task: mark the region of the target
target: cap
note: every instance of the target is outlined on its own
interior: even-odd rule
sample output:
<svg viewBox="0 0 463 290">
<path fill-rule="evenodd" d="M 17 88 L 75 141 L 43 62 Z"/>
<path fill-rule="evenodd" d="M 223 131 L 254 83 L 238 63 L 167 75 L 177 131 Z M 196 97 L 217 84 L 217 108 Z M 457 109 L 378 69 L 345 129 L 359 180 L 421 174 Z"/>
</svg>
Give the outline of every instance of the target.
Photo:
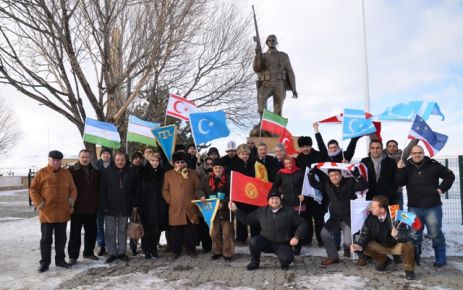
<svg viewBox="0 0 463 290">
<path fill-rule="evenodd" d="M 59 159 L 59 160 L 63 159 L 63 155 L 60 151 L 56 150 L 53 150 L 49 152 L 48 157 L 52 158 L 53 159 Z"/>
<path fill-rule="evenodd" d="M 236 142 L 234 141 L 229 141 L 227 144 L 226 150 L 225 150 L 226 152 L 231 151 L 236 151 Z"/>
<path fill-rule="evenodd" d="M 267 200 L 268 200 L 273 197 L 279 197 L 281 200 L 281 194 L 273 190 L 269 191 L 267 198 Z"/>
</svg>

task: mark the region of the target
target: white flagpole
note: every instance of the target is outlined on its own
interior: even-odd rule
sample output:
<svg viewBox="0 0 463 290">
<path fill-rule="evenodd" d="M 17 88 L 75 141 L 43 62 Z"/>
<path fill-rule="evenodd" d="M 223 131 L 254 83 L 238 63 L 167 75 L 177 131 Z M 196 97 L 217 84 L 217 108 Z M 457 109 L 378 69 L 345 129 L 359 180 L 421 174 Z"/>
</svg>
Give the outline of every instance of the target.
<svg viewBox="0 0 463 290">
<path fill-rule="evenodd" d="M 363 38 L 364 60 L 364 68 L 365 66 L 364 75 L 364 96 L 365 108 L 365 112 L 370 112 L 370 101 L 369 80 L 368 55 L 367 50 L 367 39 L 366 30 L 365 9 L 364 0 L 361 0 L 362 12 L 362 30 Z M 366 142 L 367 153 L 368 155 L 369 146 L 368 142 Z"/>
<path fill-rule="evenodd" d="M 350 224 L 351 228 L 351 245 L 353 244 L 354 240 L 354 233 L 352 231 L 352 200 L 350 200 L 350 210 L 351 226 Z M 356 258 L 354 257 L 355 253 L 353 251 L 351 255 L 352 259 Z M 349 251 L 350 249 L 350 244 L 349 246 Z"/>
<path fill-rule="evenodd" d="M 233 178 L 233 171 L 231 171 L 230 178 L 230 188 L 229 201 L 232 201 L 232 192 L 233 192 L 232 190 L 233 186 L 232 188 Z M 229 207 L 230 223 L 232 222 L 232 212 L 230 208 Z"/>
</svg>

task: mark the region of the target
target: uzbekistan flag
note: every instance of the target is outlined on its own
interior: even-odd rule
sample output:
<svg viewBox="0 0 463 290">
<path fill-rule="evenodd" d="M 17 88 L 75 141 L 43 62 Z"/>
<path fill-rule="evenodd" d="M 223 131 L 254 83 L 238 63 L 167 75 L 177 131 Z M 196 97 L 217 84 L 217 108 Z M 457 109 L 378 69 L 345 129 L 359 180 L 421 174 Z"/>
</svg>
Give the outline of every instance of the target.
<svg viewBox="0 0 463 290">
<path fill-rule="evenodd" d="M 121 141 L 119 133 L 117 128 L 114 124 L 100 121 L 93 119 L 87 117 L 85 121 L 84 133 L 83 138 L 84 142 L 101 145 L 105 147 L 117 149 L 121 147 Z"/>
<path fill-rule="evenodd" d="M 127 142 L 134 142 L 148 145 L 152 146 L 156 146 L 155 136 L 153 135 L 152 130 L 160 127 L 160 124 L 151 122 L 145 121 L 135 116 L 131 115 L 129 117 L 127 136 Z"/>
<path fill-rule="evenodd" d="M 262 116 L 261 126 L 261 130 L 263 130 L 273 134 L 280 135 L 283 133 L 288 122 L 288 119 L 280 116 L 265 109 Z"/>
</svg>

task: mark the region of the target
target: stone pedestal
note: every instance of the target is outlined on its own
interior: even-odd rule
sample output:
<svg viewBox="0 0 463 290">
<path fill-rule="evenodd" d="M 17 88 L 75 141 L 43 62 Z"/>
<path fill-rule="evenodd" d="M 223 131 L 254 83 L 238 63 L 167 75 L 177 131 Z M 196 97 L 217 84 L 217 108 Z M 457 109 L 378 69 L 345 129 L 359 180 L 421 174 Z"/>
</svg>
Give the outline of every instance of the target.
<svg viewBox="0 0 463 290">
<path fill-rule="evenodd" d="M 279 137 L 248 137 L 247 139 L 247 143 L 254 142 L 255 146 L 257 147 L 259 143 L 263 143 L 267 144 L 268 150 L 273 156 L 274 151 L 274 147 L 275 147 L 279 140 Z M 293 136 L 293 142 L 295 149 L 299 151 L 300 150 L 297 144 L 297 140 L 300 136 Z"/>
</svg>

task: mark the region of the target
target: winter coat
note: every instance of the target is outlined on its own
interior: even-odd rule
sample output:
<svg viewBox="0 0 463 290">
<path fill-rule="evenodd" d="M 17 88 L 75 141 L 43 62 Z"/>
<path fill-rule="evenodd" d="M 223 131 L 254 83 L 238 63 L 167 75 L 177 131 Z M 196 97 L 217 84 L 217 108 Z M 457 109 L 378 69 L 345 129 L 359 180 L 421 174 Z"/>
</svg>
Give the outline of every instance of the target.
<svg viewBox="0 0 463 290">
<path fill-rule="evenodd" d="M 199 209 L 190 201 L 199 199 L 200 195 L 200 182 L 195 170 L 191 169 L 188 169 L 188 179 L 185 179 L 173 169 L 165 172 L 163 186 L 163 197 L 169 207 L 168 216 L 169 225 L 174 226 L 187 225 L 187 220 L 193 224 L 199 224 Z"/>
<path fill-rule="evenodd" d="M 246 162 L 245 163 L 242 159 L 238 159 L 236 162 L 236 166 L 233 170 L 241 173 L 247 176 L 251 177 L 255 177 L 255 160 L 251 159 L 250 159 Z"/>
<path fill-rule="evenodd" d="M 39 170 L 34 178 L 30 187 L 29 192 L 32 202 L 39 212 L 39 218 L 41 223 L 57 223 L 66 222 L 70 219 L 71 209 L 77 197 L 77 189 L 73 181 L 73 179 L 69 171 L 62 168 L 56 171 L 49 165 Z"/>
<path fill-rule="evenodd" d="M 294 207 L 298 207 L 300 203 L 299 199 L 299 195 L 301 195 L 304 176 L 304 171 L 300 169 L 290 174 L 278 173 L 274 183 L 272 189 L 282 194 L 284 199 L 282 200 L 283 204 L 288 206 L 292 208 Z"/>
<path fill-rule="evenodd" d="M 365 248 L 370 241 L 375 241 L 385 247 L 392 247 L 399 243 L 404 243 L 410 241 L 410 235 L 408 227 L 405 224 L 401 227 L 399 227 L 399 233 L 396 239 L 391 236 L 391 232 L 392 228 L 390 216 L 391 215 L 387 214 L 387 218 L 382 222 L 380 222 L 379 218 L 370 213 L 365 222 L 358 239 L 355 243 Z"/>
<path fill-rule="evenodd" d="M 397 186 L 395 183 L 395 176 L 397 169 L 397 165 L 395 161 L 387 156 L 382 159 L 380 167 L 380 175 L 378 181 L 377 179 L 374 167 L 374 164 L 371 157 L 362 158 L 361 162 L 367 167 L 369 188 L 366 197 L 367 200 L 371 200 L 375 196 L 379 195 L 383 195 L 387 197 L 389 201 L 389 204 L 395 204 L 398 198 L 397 193 Z"/>
<path fill-rule="evenodd" d="M 258 158 L 257 157 L 256 162 L 259 162 L 264 165 L 267 170 L 268 180 L 271 182 L 273 182 L 279 169 L 280 169 L 280 166 L 277 160 L 274 156 L 268 155 L 263 159 L 264 160 Z"/>
<path fill-rule="evenodd" d="M 345 153 L 342 152 L 342 148 L 340 147 L 339 153 L 333 156 L 329 156 L 328 150 L 324 142 L 321 134 L 320 133 L 316 133 L 315 135 L 317 142 L 318 147 L 322 156 L 322 161 L 327 161 L 336 162 L 340 163 L 344 159 L 350 162 L 354 156 L 357 143 L 360 138 L 361 137 L 356 137 L 351 139 L 347 148 L 348 149 L 343 152 Z"/>
<path fill-rule="evenodd" d="M 236 155 L 235 157 L 231 158 L 227 155 L 224 156 L 219 159 L 223 162 L 223 163 L 225 167 L 225 174 L 230 175 L 231 171 L 235 171 L 237 170 L 238 162 L 242 160 Z"/>
<path fill-rule="evenodd" d="M 73 214 L 78 214 L 91 215 L 96 214 L 98 209 L 100 181 L 100 173 L 97 168 L 90 164 L 89 163 L 87 172 L 80 163 L 76 163 L 68 169 L 72 176 L 74 182 L 77 188 L 78 194 L 77 198 L 75 202 Z"/>
<path fill-rule="evenodd" d="M 429 208 L 440 205 L 442 204 L 440 195 L 437 190 L 438 188 L 443 192 L 448 191 L 456 178 L 453 172 L 435 160 L 425 156 L 423 161 L 419 164 L 415 164 L 411 159 L 408 160 L 405 167 L 397 170 L 396 179 L 396 183 L 401 186 L 406 186 L 408 198 L 408 207 L 423 208 Z M 439 178 L 443 179 L 439 185 Z"/>
<path fill-rule="evenodd" d="M 217 195 L 218 192 L 224 193 L 225 195 L 224 199 L 220 201 L 221 207 L 216 214 L 223 220 L 230 220 L 230 211 L 228 207 L 228 204 L 230 196 L 230 177 L 228 176 L 225 177 L 225 182 L 222 186 L 218 187 L 219 181 L 214 178 L 215 188 L 214 192 L 209 184 L 210 175 L 206 175 L 201 179 L 200 192 L 200 197 L 204 196 L 207 199 L 211 195 Z"/>
<path fill-rule="evenodd" d="M 137 177 L 137 182 L 136 191 L 133 197 L 133 206 L 138 208 L 142 224 L 154 225 L 155 232 L 160 232 L 166 230 L 168 216 L 167 211 L 167 205 L 162 196 L 162 190 L 164 175 L 164 170 L 159 167 L 155 169 L 148 162 L 145 166 L 139 169 Z"/>
<path fill-rule="evenodd" d="M 296 213 L 290 207 L 282 206 L 275 214 L 270 206 L 260 207 L 254 212 L 247 214 L 238 209 L 236 212 L 236 216 L 238 220 L 245 224 L 255 225 L 259 224 L 261 229 L 261 235 L 270 241 L 276 243 L 287 243 L 294 237 L 298 238 L 299 242 L 305 234 L 308 228 L 307 223 Z"/>
<path fill-rule="evenodd" d="M 128 165 L 122 169 L 118 168 L 113 164 L 104 170 L 101 175 L 100 196 L 100 209 L 105 215 L 114 216 L 130 216 L 132 212 L 132 196 L 136 190 L 135 177 L 135 173 L 134 169 L 128 166 Z"/>
<path fill-rule="evenodd" d="M 361 175 L 357 176 L 356 178 L 352 177 L 347 178 L 342 176 L 339 186 L 337 187 L 331 182 L 328 176 L 327 176 L 319 170 L 312 170 L 309 174 L 309 181 L 312 186 L 313 187 L 324 192 L 330 201 L 329 210 L 330 208 L 330 217 L 325 226 L 327 229 L 331 230 L 341 222 L 344 222 L 350 226 L 351 221 L 350 202 L 351 200 L 355 200 L 357 197 L 355 193 L 357 191 L 362 191 L 368 188 L 368 184 Z M 315 180 L 315 173 L 319 176 L 320 181 Z"/>
</svg>

